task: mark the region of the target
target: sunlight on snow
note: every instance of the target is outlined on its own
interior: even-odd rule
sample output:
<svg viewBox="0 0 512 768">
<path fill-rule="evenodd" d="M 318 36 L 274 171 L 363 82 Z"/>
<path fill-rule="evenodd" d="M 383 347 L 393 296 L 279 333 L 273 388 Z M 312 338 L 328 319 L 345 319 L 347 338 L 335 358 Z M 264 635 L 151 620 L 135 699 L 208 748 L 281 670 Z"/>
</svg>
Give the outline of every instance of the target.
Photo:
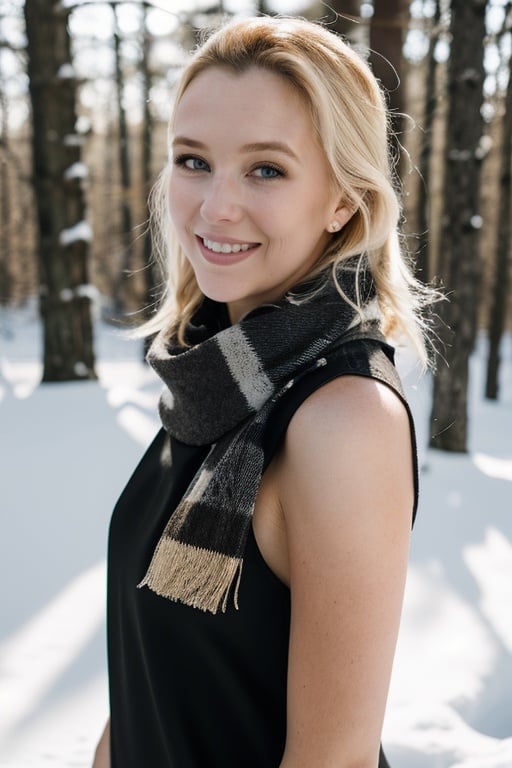
<svg viewBox="0 0 512 768">
<path fill-rule="evenodd" d="M 386 725 L 385 736 L 389 744 L 395 741 L 400 744 L 402 761 L 398 764 L 413 768 L 510 768 L 512 764 L 512 739 L 499 740 L 488 736 L 469 726 L 464 720 L 452 707 L 439 703 L 434 711 L 417 700 L 412 708 L 408 702 L 394 708 Z"/>
<path fill-rule="evenodd" d="M 478 615 L 477 609 L 459 595 L 446 580 L 441 563 L 432 560 L 427 566 L 411 563 L 408 576 L 405 599 L 405 607 L 397 650 L 392 682 L 392 698 L 396 701 L 415 701 L 419 690 L 424 704 L 428 701 L 450 703 L 461 700 L 461 694 L 465 701 L 474 701 L 482 691 L 485 680 L 494 670 L 496 654 L 495 645 L 489 631 Z M 432 664 L 417 665 L 420 658 L 435 660 L 436 673 L 432 676 Z M 401 653 L 401 646 L 414 649 L 414 654 Z"/>
<path fill-rule="evenodd" d="M 2 678 L 0 693 L 0 722 L 2 734 L 7 737 L 20 721 L 37 708 L 38 704 L 66 669 L 81 652 L 103 622 L 104 616 L 104 604 L 97 597 L 103 594 L 106 577 L 105 563 L 101 562 L 86 571 L 72 581 L 52 600 L 38 612 L 20 629 L 0 645 L 0 670 Z"/>
<path fill-rule="evenodd" d="M 504 459 L 481 453 L 475 453 L 472 458 L 473 462 L 478 469 L 489 477 L 512 481 L 512 459 Z M 512 510 L 512 490 L 511 488 L 509 508 Z"/>
<path fill-rule="evenodd" d="M 117 415 L 117 422 L 128 434 L 131 438 L 142 446 L 146 447 L 150 441 L 155 437 L 155 422 L 154 418 L 149 417 L 133 406 L 126 406 L 121 409 Z"/>
<path fill-rule="evenodd" d="M 157 405 L 157 400 L 153 392 L 147 392 L 136 390 L 133 386 L 129 387 L 125 386 L 111 386 L 107 393 L 107 401 L 110 406 L 114 408 L 118 408 L 129 403 L 142 407 L 153 412 Z"/>
<path fill-rule="evenodd" d="M 13 362 L 3 359 L 0 364 L 0 378 L 2 378 L 8 383 L 11 393 L 18 399 L 26 399 L 31 396 L 39 383 L 42 370 L 42 365 L 29 362 Z M 3 391 L 2 400 L 5 395 L 5 388 L 2 388 Z"/>
<path fill-rule="evenodd" d="M 511 594 L 510 575 L 512 571 L 512 544 L 503 533 L 493 527 L 488 527 L 483 544 L 467 546 L 463 553 L 463 557 L 468 567 L 479 586 L 481 593 L 480 608 L 507 650 L 512 653 L 512 625 L 510 621 L 511 603 Z"/>
</svg>

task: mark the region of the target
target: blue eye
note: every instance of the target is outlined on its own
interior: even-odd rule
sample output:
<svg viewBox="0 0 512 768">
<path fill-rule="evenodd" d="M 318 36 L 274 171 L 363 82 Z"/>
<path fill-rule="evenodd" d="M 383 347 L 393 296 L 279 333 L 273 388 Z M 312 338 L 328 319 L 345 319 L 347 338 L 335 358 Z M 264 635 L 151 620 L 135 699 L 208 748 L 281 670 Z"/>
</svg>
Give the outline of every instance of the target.
<svg viewBox="0 0 512 768">
<path fill-rule="evenodd" d="M 191 171 L 205 171 L 209 170 L 209 166 L 204 160 L 199 157 L 187 155 L 183 155 L 176 157 L 174 161 L 175 165 L 183 167 Z"/>
<path fill-rule="evenodd" d="M 284 176 L 284 172 L 280 169 L 274 166 L 270 165 L 263 165 L 254 169 L 253 173 L 263 179 L 272 179 Z"/>
</svg>

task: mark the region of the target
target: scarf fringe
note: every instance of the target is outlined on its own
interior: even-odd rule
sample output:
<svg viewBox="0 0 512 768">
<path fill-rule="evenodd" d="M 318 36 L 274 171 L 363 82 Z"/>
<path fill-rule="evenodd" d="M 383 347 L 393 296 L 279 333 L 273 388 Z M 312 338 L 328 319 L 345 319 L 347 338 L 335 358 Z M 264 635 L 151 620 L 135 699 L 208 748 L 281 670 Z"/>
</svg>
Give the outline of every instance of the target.
<svg viewBox="0 0 512 768">
<path fill-rule="evenodd" d="M 220 553 L 184 543 L 168 537 L 160 539 L 147 572 L 142 581 L 138 585 L 138 589 L 146 586 L 159 595 L 214 614 L 218 613 L 219 609 L 225 612 L 232 585 L 234 584 L 234 605 L 238 610 L 238 596 L 243 560 Z"/>
</svg>

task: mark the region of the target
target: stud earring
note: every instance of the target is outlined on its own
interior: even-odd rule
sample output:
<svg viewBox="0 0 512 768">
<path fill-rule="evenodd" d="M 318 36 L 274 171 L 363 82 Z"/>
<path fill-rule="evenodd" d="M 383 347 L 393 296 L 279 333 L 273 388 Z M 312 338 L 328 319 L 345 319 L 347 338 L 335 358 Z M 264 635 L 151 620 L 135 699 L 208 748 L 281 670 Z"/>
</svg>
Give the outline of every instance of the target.
<svg viewBox="0 0 512 768">
<path fill-rule="evenodd" d="M 340 225 L 339 222 L 335 221 L 333 221 L 329 226 L 329 231 L 333 233 L 338 231 L 340 229 Z"/>
</svg>

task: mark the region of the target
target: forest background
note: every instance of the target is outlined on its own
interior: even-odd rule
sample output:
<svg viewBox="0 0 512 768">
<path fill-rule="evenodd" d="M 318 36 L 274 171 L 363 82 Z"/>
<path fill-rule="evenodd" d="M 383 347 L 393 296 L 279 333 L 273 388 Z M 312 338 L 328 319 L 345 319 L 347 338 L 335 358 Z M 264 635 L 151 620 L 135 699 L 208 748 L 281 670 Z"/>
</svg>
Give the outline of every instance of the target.
<svg viewBox="0 0 512 768">
<path fill-rule="evenodd" d="M 346 37 L 366 56 L 387 92 L 397 138 L 392 144 L 404 201 L 403 240 L 421 280 L 437 280 L 450 300 L 438 304 L 433 321 L 438 338 L 430 442 L 434 448 L 466 452 L 468 363 L 479 329 L 490 338 L 485 393 L 491 400 L 499 397 L 500 342 L 510 322 L 512 88 L 511 67 L 511 3 L 504 0 L 416 0 L 307 2 L 231 0 L 223 2 L 57 0 L 1 0 L 0 13 L 0 303 L 13 305 L 38 296 L 43 331 L 44 381 L 65 381 L 96 378 L 92 313 L 112 322 L 138 322 L 151 312 L 163 284 L 152 258 L 147 206 L 148 191 L 166 160 L 166 126 L 173 87 L 188 51 L 197 43 L 202 30 L 233 14 L 289 12 L 318 20 Z"/>
<path fill-rule="evenodd" d="M 451 300 L 437 304 L 432 320 L 439 335 L 437 373 L 421 378 L 406 349 L 398 348 L 398 362 L 417 425 L 421 475 L 420 512 L 413 537 L 404 611 L 384 733 L 384 744 L 395 768 L 511 768 L 512 614 L 509 607 L 512 578 L 512 345 L 511 270 L 512 3 L 501 0 L 386 0 L 325 3 L 185 0 L 99 2 L 95 0 L 0 0 L 0 553 L 0 766 L 7 768 L 88 765 L 108 707 L 104 618 L 105 550 L 110 511 L 132 468 L 158 429 L 157 404 L 160 386 L 142 360 L 142 343 L 125 341 L 120 330 L 140 321 L 152 307 L 161 289 L 161 278 L 151 261 L 151 242 L 147 234 L 147 194 L 166 158 L 166 125 L 175 79 L 201 31 L 224 15 L 280 12 L 310 16 L 347 36 L 368 59 L 387 90 L 402 151 L 397 170 L 403 189 L 403 241 L 421 280 L 437 280 Z"/>
</svg>

